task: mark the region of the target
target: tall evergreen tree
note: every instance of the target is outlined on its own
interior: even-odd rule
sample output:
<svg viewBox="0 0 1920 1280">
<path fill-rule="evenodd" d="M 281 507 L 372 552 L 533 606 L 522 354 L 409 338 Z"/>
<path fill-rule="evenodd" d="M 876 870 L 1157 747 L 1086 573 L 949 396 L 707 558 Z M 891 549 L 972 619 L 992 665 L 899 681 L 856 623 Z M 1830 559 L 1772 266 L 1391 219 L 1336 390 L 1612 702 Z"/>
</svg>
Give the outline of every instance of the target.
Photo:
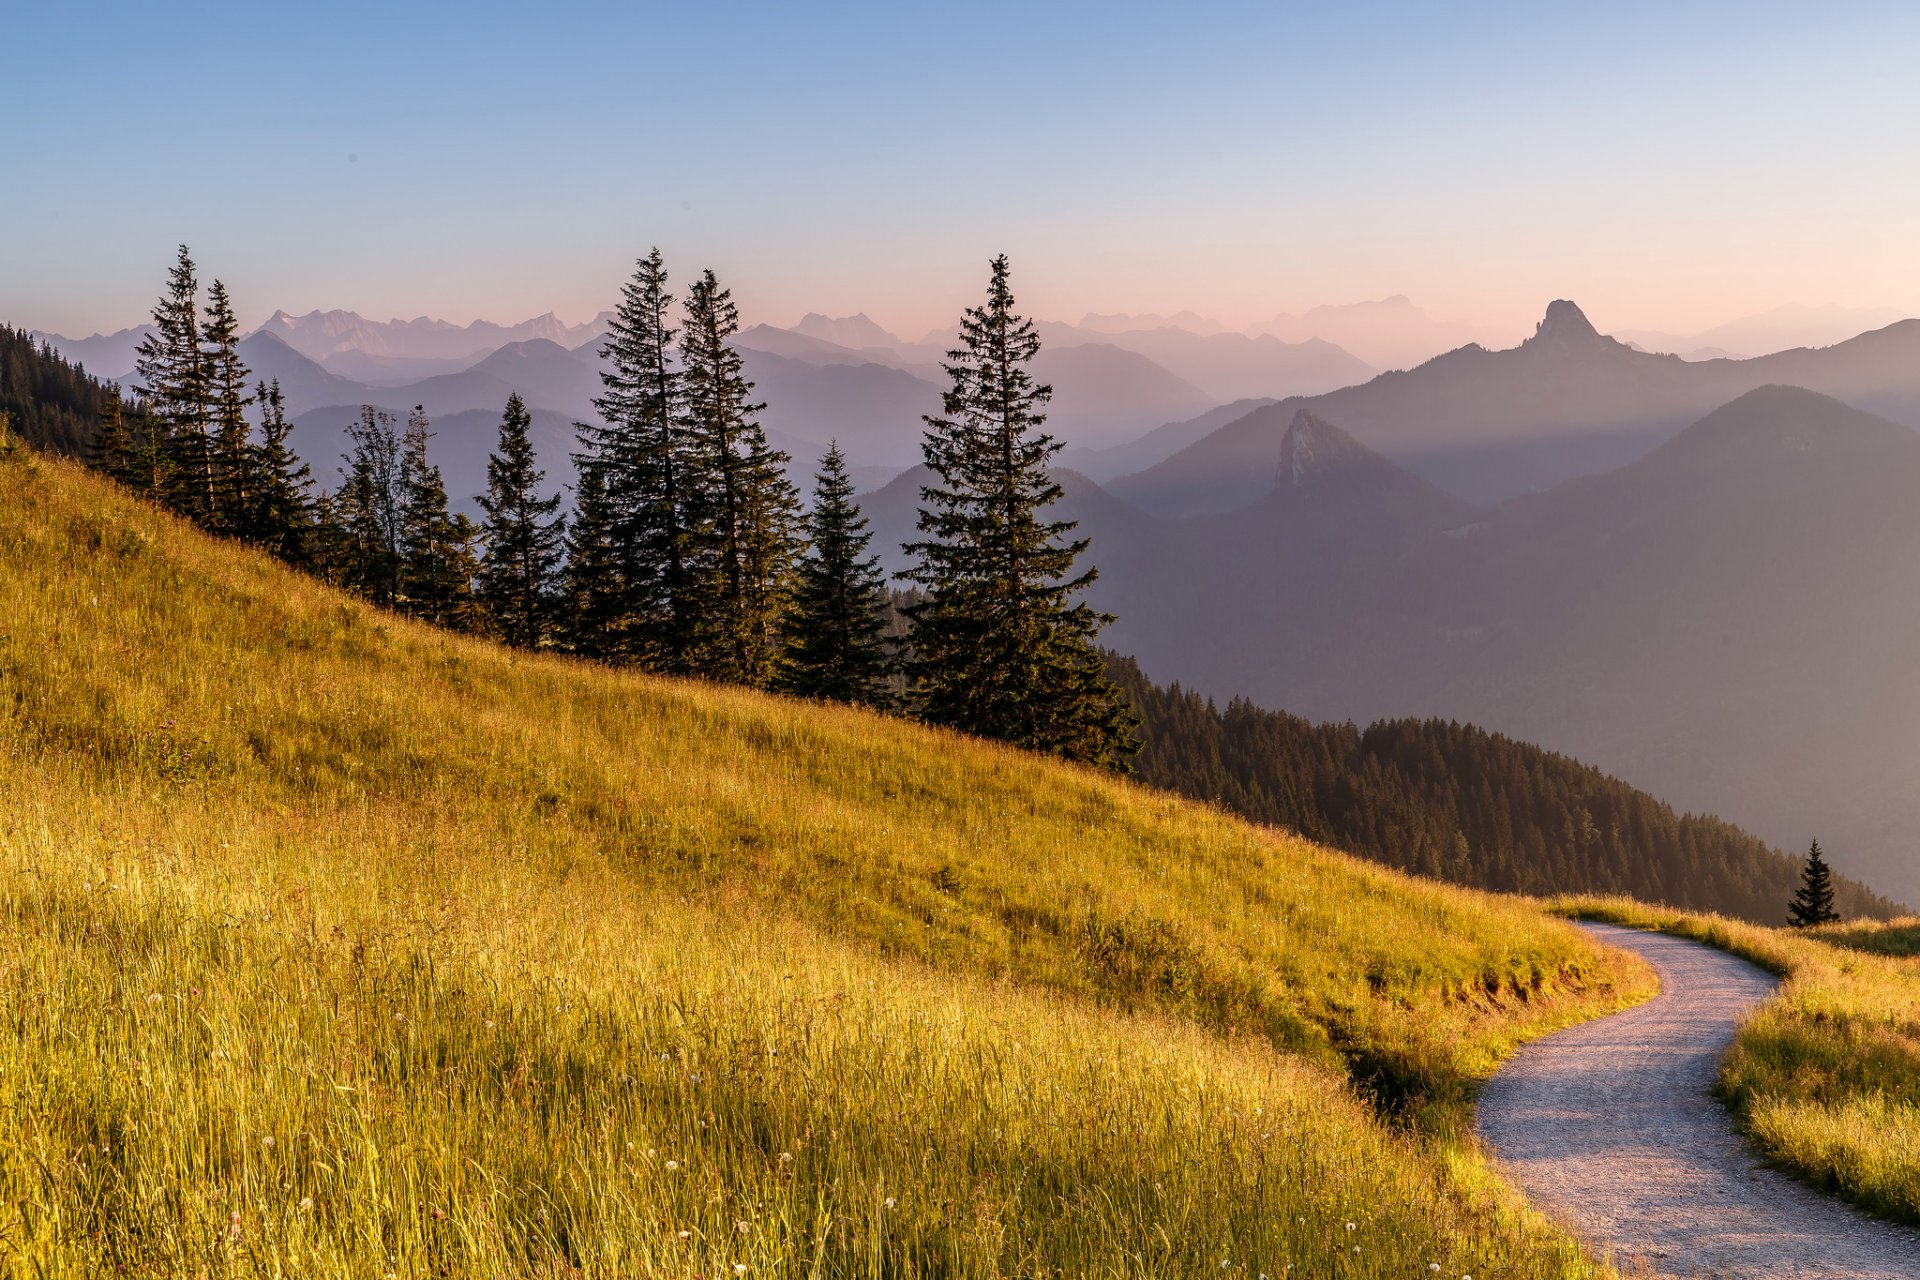
<svg viewBox="0 0 1920 1280">
<path fill-rule="evenodd" d="M 550 637 L 556 571 L 561 559 L 564 536 L 563 521 L 557 515 L 561 496 L 540 497 L 544 473 L 537 468 L 529 435 L 530 415 L 517 392 L 508 398 L 500 428 L 498 450 L 488 459 L 488 493 L 478 499 L 485 516 L 482 528 L 487 551 L 480 575 L 480 594 L 496 634 L 510 645 L 536 649 Z"/>
<path fill-rule="evenodd" d="M 602 351 L 604 394 L 594 401 L 600 424 L 577 424 L 582 449 L 575 459 L 580 474 L 597 473 L 608 535 L 616 547 L 617 579 L 596 557 L 594 599 L 604 633 L 591 645 L 600 656 L 617 661 L 633 661 L 670 673 L 693 672 L 708 629 L 701 588 L 699 535 L 693 523 L 699 503 L 695 471 L 683 427 L 681 378 L 673 359 L 676 333 L 669 321 L 673 302 L 662 257 L 657 247 L 640 261 L 624 288 Z"/>
<path fill-rule="evenodd" d="M 359 419 L 347 428 L 352 451 L 343 458 L 342 483 L 329 508 L 339 541 L 337 580 L 383 605 L 393 604 L 401 594 L 403 566 L 401 529 L 404 505 L 400 434 L 389 412 L 364 405 Z"/>
<path fill-rule="evenodd" d="M 357 545 L 347 526 L 348 507 L 340 495 L 323 489 L 312 498 L 311 521 L 305 534 L 303 548 L 306 566 L 321 579 L 331 585 L 349 588 L 356 587 Z"/>
<path fill-rule="evenodd" d="M 1087 540 L 1064 541 L 1076 524 L 1042 517 L 1063 492 L 1048 473 L 1048 461 L 1064 446 L 1042 430 L 1051 387 L 1034 383 L 1028 367 L 1041 347 L 1034 324 L 1016 313 L 1005 255 L 993 259 L 986 300 L 964 314 L 960 345 L 943 365 L 951 381 L 940 416 L 925 417 L 924 455 L 935 482 L 923 487 L 918 529 L 926 538 L 905 548 L 918 561 L 908 575 L 926 588 L 927 598 L 913 609 L 916 695 L 923 715 L 934 723 L 1091 763 L 1121 767 L 1134 749 L 1135 722 L 1092 642 L 1107 618 L 1074 598 L 1095 579 L 1095 570 L 1074 571 Z"/>
<path fill-rule="evenodd" d="M 397 601 L 407 614 L 441 625 L 465 625 L 471 621 L 472 585 L 477 566 L 473 550 L 479 532 L 467 517 L 450 513 L 442 474 L 429 458 L 430 422 L 422 407 L 417 405 L 409 416 L 400 444 L 399 515 L 399 588 Z"/>
<path fill-rule="evenodd" d="M 311 541 L 315 512 L 311 494 L 312 478 L 308 466 L 292 450 L 288 441 L 292 428 L 286 414 L 283 394 L 277 379 L 257 386 L 255 400 L 261 407 L 261 442 L 258 450 L 255 486 L 245 518 L 246 536 L 287 563 L 302 567 L 313 566 Z"/>
<path fill-rule="evenodd" d="M 566 529 L 567 553 L 564 581 L 563 631 L 568 648 L 579 655 L 604 660 L 617 658 L 625 600 L 623 567 L 617 517 L 609 499 L 602 467 L 588 464 L 579 471 L 574 514 Z"/>
<path fill-rule="evenodd" d="M 1832 874 L 1817 840 L 1811 843 L 1803 870 L 1801 883 L 1789 906 L 1789 924 L 1802 928 L 1840 920 L 1834 908 L 1835 896 Z"/>
<path fill-rule="evenodd" d="M 682 423 L 700 477 L 698 519 L 692 523 L 704 537 L 705 597 L 714 634 L 695 669 L 713 678 L 764 688 L 775 682 L 785 654 L 780 625 L 791 591 L 793 562 L 797 553 L 798 497 L 784 470 L 788 455 L 769 446 L 757 416 L 765 407 L 750 400 L 753 384 L 745 378 L 740 354 L 730 342 L 739 329 L 737 306 L 709 269 L 689 290 L 680 347 L 683 386 Z"/>
<path fill-rule="evenodd" d="M 186 246 L 182 245 L 152 317 L 155 332 L 143 338 L 137 349 L 138 393 L 148 413 L 142 429 L 148 447 L 145 462 L 152 488 L 177 509 L 190 514 L 203 514 L 211 485 L 212 463 L 207 428 L 207 388 L 199 325 L 197 270 Z"/>
<path fill-rule="evenodd" d="M 205 313 L 204 342 L 202 365 L 206 398 L 205 492 L 200 499 L 209 529 L 237 535 L 247 532 L 247 512 L 257 498 L 256 455 L 245 410 L 254 401 L 247 391 L 248 371 L 238 353 L 239 324 L 223 282 L 217 279 L 211 284 Z"/>
<path fill-rule="evenodd" d="M 807 520 L 808 548 L 800 562 L 788 628 L 790 643 L 784 687 L 795 693 L 838 701 L 884 705 L 891 701 L 889 647 L 886 639 L 889 617 L 886 583 L 877 558 L 866 555 L 872 535 L 856 502 L 843 455 L 835 441 L 821 463 Z"/>
<path fill-rule="evenodd" d="M 136 486 L 139 478 L 136 454 L 137 444 L 127 422 L 126 408 L 117 383 L 108 383 L 102 407 L 100 426 L 89 453 L 90 464 L 110 478 L 123 485 Z"/>
</svg>

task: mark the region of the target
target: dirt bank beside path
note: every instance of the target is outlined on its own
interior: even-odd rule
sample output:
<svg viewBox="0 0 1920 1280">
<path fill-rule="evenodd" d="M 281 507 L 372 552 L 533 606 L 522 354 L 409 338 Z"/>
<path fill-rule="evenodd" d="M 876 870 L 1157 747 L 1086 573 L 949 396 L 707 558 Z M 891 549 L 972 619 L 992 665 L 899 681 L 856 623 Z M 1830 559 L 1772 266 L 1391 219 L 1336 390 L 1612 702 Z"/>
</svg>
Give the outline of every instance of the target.
<svg viewBox="0 0 1920 1280">
<path fill-rule="evenodd" d="M 1718 1064 L 1743 1014 L 1772 994 L 1777 979 L 1735 956 L 1684 939 L 1603 925 L 1584 925 L 1598 940 L 1642 954 L 1658 972 L 1662 993 L 1645 1005 L 1555 1034 L 1525 1048 L 1484 1088 L 1479 1105 L 1479 1133 L 1495 1148 L 1502 1172 L 1537 1204 L 1629 1269 L 1636 1262 L 1661 1276 L 1769 1280 L 1809 1277 L 1867 1280 L 1920 1278 L 1920 1233 L 1872 1219 L 1767 1167 L 1733 1131 L 1729 1114 L 1710 1093 Z"/>
</svg>

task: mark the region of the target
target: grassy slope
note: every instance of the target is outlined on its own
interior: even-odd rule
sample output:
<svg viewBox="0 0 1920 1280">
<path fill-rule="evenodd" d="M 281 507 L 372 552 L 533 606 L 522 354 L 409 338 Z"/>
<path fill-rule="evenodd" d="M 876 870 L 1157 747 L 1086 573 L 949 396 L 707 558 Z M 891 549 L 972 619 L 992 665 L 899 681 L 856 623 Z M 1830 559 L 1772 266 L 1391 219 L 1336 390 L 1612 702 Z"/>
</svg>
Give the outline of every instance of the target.
<svg viewBox="0 0 1920 1280">
<path fill-rule="evenodd" d="M 0 466 L 0 1259 L 19 1273 L 385 1274 L 1219 1274 L 1410 1275 L 1588 1275 L 1592 1264 L 1502 1195 L 1461 1134 L 1470 1087 L 1519 1039 L 1645 993 L 1646 973 L 1523 903 L 1415 881 L 1099 775 L 869 715 L 529 658 L 391 619 L 137 505 L 68 464 L 19 457 Z"/>
<path fill-rule="evenodd" d="M 1786 979 L 1782 992 L 1746 1022 L 1722 1066 L 1720 1090 L 1748 1135 L 1776 1163 L 1883 1216 L 1920 1225 L 1920 957 L 1920 921 L 1823 926 L 1814 930 L 1767 929 L 1712 916 L 1689 915 L 1614 899 L 1567 899 L 1556 905 L 1570 915 L 1662 931 L 1696 939 L 1743 956 Z"/>
</svg>

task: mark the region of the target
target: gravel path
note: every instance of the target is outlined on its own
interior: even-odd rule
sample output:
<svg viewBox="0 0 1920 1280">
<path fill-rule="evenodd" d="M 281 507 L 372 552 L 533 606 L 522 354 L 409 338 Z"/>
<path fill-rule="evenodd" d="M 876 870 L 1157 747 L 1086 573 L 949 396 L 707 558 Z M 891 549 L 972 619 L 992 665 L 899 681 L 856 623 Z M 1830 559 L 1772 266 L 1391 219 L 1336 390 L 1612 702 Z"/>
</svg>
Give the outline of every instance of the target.
<svg viewBox="0 0 1920 1280">
<path fill-rule="evenodd" d="M 1739 958 L 1706 946 L 1654 933 L 1591 924 L 1583 927 L 1601 941 L 1638 952 L 1657 969 L 1662 993 L 1642 1006 L 1552 1035 L 1521 1050 L 1481 1093 L 1478 1124 L 1507 1177 L 1541 1207 L 1634 1273 L 1638 1267 L 1660 1276 L 1766 1280 L 1806 1277 L 1858 1280 L 1920 1277 L 1920 1234 L 1875 1220 L 1761 1165 L 1709 1091 L 1739 1018 L 1773 992 L 1776 979 Z"/>
</svg>

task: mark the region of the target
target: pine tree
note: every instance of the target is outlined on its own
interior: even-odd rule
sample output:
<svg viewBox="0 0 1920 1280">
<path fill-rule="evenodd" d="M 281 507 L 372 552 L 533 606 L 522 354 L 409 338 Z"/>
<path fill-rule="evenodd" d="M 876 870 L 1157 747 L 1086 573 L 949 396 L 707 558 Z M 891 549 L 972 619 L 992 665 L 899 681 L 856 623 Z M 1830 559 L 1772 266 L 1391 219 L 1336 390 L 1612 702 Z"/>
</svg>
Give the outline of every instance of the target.
<svg viewBox="0 0 1920 1280">
<path fill-rule="evenodd" d="M 1033 323 L 1015 314 L 1006 257 L 993 260 L 987 299 L 963 317 L 961 347 L 949 352 L 943 414 L 925 418 L 924 455 L 936 482 L 923 488 L 918 528 L 927 537 L 905 548 L 917 561 L 909 576 L 927 589 L 927 598 L 913 610 L 916 696 L 924 718 L 960 730 L 1091 763 L 1121 767 L 1134 749 L 1134 720 L 1092 642 L 1108 617 L 1073 599 L 1095 579 L 1095 571 L 1073 572 L 1087 540 L 1063 541 L 1075 523 L 1042 519 L 1043 511 L 1064 494 L 1048 473 L 1048 461 L 1064 446 L 1041 430 L 1052 388 L 1035 384 L 1027 368 L 1041 347 Z"/>
<path fill-rule="evenodd" d="M 400 462 L 398 605 L 410 615 L 444 626 L 471 617 L 473 579 L 477 566 L 473 551 L 479 532 L 467 517 L 450 514 L 442 473 L 429 459 L 430 422 L 422 407 L 417 405 L 409 416 L 401 441 Z"/>
<path fill-rule="evenodd" d="M 117 383 L 108 383 L 106 389 L 99 429 L 89 454 L 89 462 L 98 470 L 121 485 L 136 486 L 139 477 L 136 456 L 137 444 L 126 422 L 126 408 Z"/>
<path fill-rule="evenodd" d="M 891 701 L 889 648 L 886 639 L 889 620 L 888 595 L 878 559 L 866 554 L 872 536 L 856 502 L 843 455 L 835 442 L 821 462 L 807 519 L 808 549 L 800 563 L 792 608 L 787 625 L 790 641 L 784 687 L 794 693 L 838 701 L 884 705 Z"/>
<path fill-rule="evenodd" d="M 737 306 L 709 269 L 689 290 L 681 339 L 682 426 L 700 476 L 698 519 L 691 522 L 703 537 L 704 598 L 710 610 L 713 640 L 700 656 L 695 670 L 712 678 L 764 688 L 776 681 L 785 654 L 780 625 L 791 591 L 793 561 L 797 553 L 798 496 L 784 472 L 787 454 L 770 448 L 757 416 L 765 406 L 751 402 L 752 383 L 745 379 L 740 353 L 730 344 L 739 327 Z"/>
<path fill-rule="evenodd" d="M 357 550 L 353 536 L 347 528 L 347 506 L 339 495 L 323 489 L 313 497 L 311 505 L 311 522 L 306 532 L 303 547 L 306 568 L 330 585 L 350 588 L 355 586 L 354 576 L 357 563 Z"/>
<path fill-rule="evenodd" d="M 594 401 L 602 422 L 576 424 L 582 446 L 574 461 L 582 478 L 592 471 L 601 488 L 606 536 L 613 540 L 618 574 L 594 559 L 595 615 L 606 630 L 588 647 L 608 660 L 637 662 L 657 670 L 684 674 L 695 670 L 708 627 L 700 592 L 698 530 L 692 525 L 699 497 L 682 425 L 682 382 L 673 360 L 676 331 L 668 324 L 673 303 L 661 254 L 656 247 L 639 264 L 624 288 L 602 351 L 604 395 Z"/>
<path fill-rule="evenodd" d="M 239 534 L 246 532 L 248 510 L 255 501 L 257 459 L 245 410 L 254 401 L 245 388 L 249 372 L 237 353 L 238 323 L 224 284 L 217 279 L 211 284 L 206 308 L 202 364 L 206 402 L 205 493 L 201 498 L 208 527 L 220 533 Z"/>
<path fill-rule="evenodd" d="M 245 519 L 246 536 L 285 562 L 300 567 L 313 566 L 311 537 L 315 523 L 314 503 L 311 494 L 312 478 L 308 466 L 293 452 L 288 442 L 292 427 L 286 415 L 283 394 L 277 379 L 257 387 L 255 399 L 261 407 L 261 442 L 257 455 L 257 474 L 252 498 Z"/>
<path fill-rule="evenodd" d="M 610 503 L 602 468 L 589 464 L 579 472 L 573 518 L 566 528 L 567 555 L 564 579 L 563 628 L 568 649 L 580 655 L 603 660 L 616 659 L 624 606 L 624 578 L 616 515 Z"/>
<path fill-rule="evenodd" d="M 554 579 L 561 557 L 564 536 L 563 521 L 555 515 L 562 501 L 558 494 L 543 499 L 538 494 L 545 475 L 537 467 L 529 435 L 530 415 L 517 392 L 508 398 L 500 428 L 498 451 L 488 459 L 488 494 L 477 499 L 486 517 L 482 525 L 486 551 L 480 578 L 480 598 L 488 610 L 495 633 L 508 644 L 533 649 L 548 640 L 551 629 Z"/>
<path fill-rule="evenodd" d="M 206 380 L 199 330 L 197 273 L 188 248 L 182 245 L 152 317 L 156 331 L 143 339 L 137 349 L 137 391 L 146 409 L 142 468 L 150 488 L 178 510 L 188 514 L 203 514 L 211 486 L 212 463 L 207 432 Z"/>
<path fill-rule="evenodd" d="M 401 439 L 389 412 L 364 405 L 359 420 L 346 428 L 353 451 L 343 458 L 342 483 L 329 508 L 339 542 L 337 580 L 383 605 L 394 603 L 402 591 L 401 525 L 403 509 Z"/>
<path fill-rule="evenodd" d="M 1831 872 L 1817 840 L 1811 843 L 1802 874 L 1802 881 L 1789 906 L 1789 923 L 1795 927 L 1808 927 L 1840 920 L 1834 908 L 1835 895 Z"/>
</svg>

